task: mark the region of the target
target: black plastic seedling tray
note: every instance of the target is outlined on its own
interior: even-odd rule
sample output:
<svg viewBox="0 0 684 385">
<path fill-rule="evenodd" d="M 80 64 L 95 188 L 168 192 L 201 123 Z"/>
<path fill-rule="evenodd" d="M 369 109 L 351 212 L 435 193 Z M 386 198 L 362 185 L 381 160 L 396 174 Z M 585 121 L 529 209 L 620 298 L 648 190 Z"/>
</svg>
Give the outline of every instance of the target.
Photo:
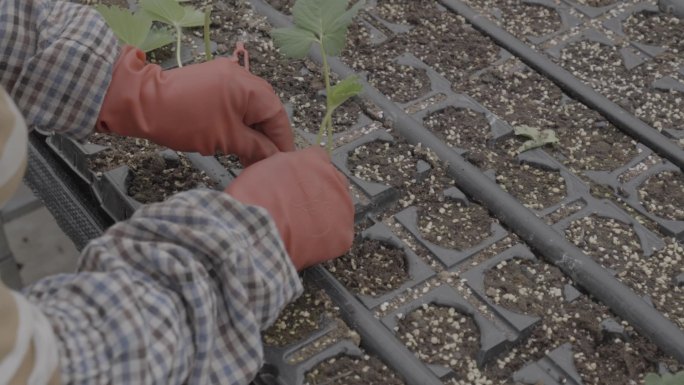
<svg viewBox="0 0 684 385">
<path fill-rule="evenodd" d="M 658 131 L 563 67 L 559 58 L 563 48 L 578 41 L 597 42 L 617 49 L 629 71 L 661 59 L 668 49 L 630 40 L 620 26 L 634 12 L 660 12 L 654 3 L 630 1 L 596 2 L 607 6 L 592 6 L 586 1 L 523 1 L 524 6 L 540 6 L 559 14 L 559 29 L 542 35 L 514 35 L 505 29 L 513 16 L 524 18 L 503 2 L 480 9 L 481 1 L 442 0 L 433 2 L 443 14 L 457 15 L 476 29 L 472 33 L 489 40 L 494 47 L 490 63 L 465 75 L 468 80 L 518 61 L 512 76 L 526 77 L 533 70 L 563 92 L 558 109 L 577 101 L 605 118 L 597 128 L 613 125 L 634 139 L 634 154 L 619 167 L 578 169 L 566 161 L 561 151 L 539 148 L 516 155 L 513 163 L 558 175 L 560 196 L 549 203 L 531 206 L 505 189 L 495 170 L 479 168 L 469 161 L 477 150 L 493 150 L 514 139 L 514 121 L 494 112 L 495 106 L 489 105 L 453 79 L 454 75 L 432 63 L 433 58 L 398 49 L 387 64 L 411 69 L 426 77 L 425 91 L 414 100 L 398 102 L 373 85 L 373 73 L 360 73 L 364 88 L 363 103 L 373 106 L 374 114 L 363 111 L 348 130 L 336 134 L 332 163 L 350 180 L 354 193 L 359 242 L 366 240 L 380 241 L 404 252 L 407 278 L 401 284 L 377 296 L 363 295 L 346 286 L 324 265 L 307 270 L 303 279 L 322 289 L 338 310 L 337 315 L 322 317 L 316 330 L 286 346 L 265 346 L 265 364 L 255 384 L 301 385 L 307 382 L 307 373 L 335 357 L 376 357 L 407 384 L 443 384 L 484 383 L 470 375 L 492 373 L 518 384 L 566 384 L 605 383 L 586 374 L 587 361 L 581 358 L 582 341 L 553 340 L 539 352 L 529 342 L 538 339 L 546 319 L 564 314 L 540 314 L 519 309 L 493 295 L 491 276 L 512 266 L 537 266 L 535 271 L 556 271 L 554 294 L 561 309 L 592 304 L 602 309 L 601 319 L 592 321 L 602 340 L 644 338 L 664 352 L 650 371 L 667 371 L 684 366 L 684 334 L 679 313 L 671 314 L 641 286 L 633 265 L 654 268 L 654 259 L 665 255 L 676 262 L 683 259 L 684 218 L 664 202 L 644 201 L 644 185 L 655 178 L 677 179 L 684 165 L 684 150 L 679 143 L 684 127 L 666 127 Z M 428 149 L 437 157 L 431 163 L 419 158 L 409 161 L 413 183 L 427 185 L 441 167 L 454 182 L 437 192 L 442 202 L 460 207 L 481 206 L 492 216 L 489 231 L 467 247 L 449 248 L 427 239 L 420 224 L 421 206 L 404 202 L 403 187 L 362 178 L 349 168 L 350 157 L 360 148 L 381 142 L 396 148 L 405 144 Z M 434 306 L 451 309 L 452 313 L 470 319 L 479 333 L 476 352 L 462 360 L 472 360 L 471 372 L 463 373 L 459 365 L 431 362 L 408 345 L 398 331 L 409 314 Z M 98 175 L 87 170 L 88 158 L 105 149 L 51 136 L 46 142 L 96 198 L 80 205 L 86 218 L 93 202 L 115 221 L 127 218 L 141 204 L 127 195 L 127 169 L 123 167 Z M 432 115 L 449 109 L 471 113 L 487 121 L 486 142 L 481 148 L 455 145 L 424 124 Z M 632 253 L 612 267 L 592 252 L 592 234 L 585 234 L 586 244 L 575 244 L 573 226 L 582 221 L 608 222 L 631 233 L 633 243 L 614 245 Z M 373 1 L 357 20 L 369 32 L 368 41 L 379 50 L 402 43 L 416 25 L 388 19 L 379 11 L 384 2 Z M 219 189 L 225 187 L 240 170 L 226 170 L 215 158 L 187 154 L 193 166 L 211 178 Z M 651 89 L 684 93 L 684 64 L 654 81 Z M 291 19 L 263 0 L 249 0 L 255 11 L 275 27 L 291 26 Z M 663 269 L 674 294 L 658 292 L 662 297 L 681 295 L 684 273 L 675 265 Z M 341 78 L 356 73 L 347 57 L 330 59 L 332 69 Z M 315 135 L 296 127 L 297 135 L 314 145 Z M 492 368 L 508 368 L 508 360 L 520 362 L 504 375 Z M 310 59 L 320 63 L 320 58 L 313 50 Z M 33 187 L 40 187 L 40 180 L 33 177 Z M 353 332 L 345 333 L 337 320 Z"/>
</svg>

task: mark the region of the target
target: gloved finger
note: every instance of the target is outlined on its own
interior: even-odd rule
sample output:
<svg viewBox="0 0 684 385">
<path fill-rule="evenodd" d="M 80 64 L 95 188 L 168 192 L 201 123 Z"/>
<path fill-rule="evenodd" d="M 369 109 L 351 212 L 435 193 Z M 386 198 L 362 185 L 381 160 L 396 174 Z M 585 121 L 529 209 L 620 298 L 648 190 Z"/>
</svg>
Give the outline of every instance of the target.
<svg viewBox="0 0 684 385">
<path fill-rule="evenodd" d="M 252 129 L 248 127 L 244 127 L 241 131 L 240 148 L 225 151 L 229 153 L 233 153 L 238 156 L 242 165 L 246 167 L 261 160 L 269 157 L 279 152 L 278 148 L 272 141 L 259 131 Z"/>
<path fill-rule="evenodd" d="M 274 115 L 273 115 L 254 125 L 254 129 L 262 133 L 272 141 L 280 151 L 287 152 L 295 151 L 294 134 L 284 107 Z"/>
</svg>

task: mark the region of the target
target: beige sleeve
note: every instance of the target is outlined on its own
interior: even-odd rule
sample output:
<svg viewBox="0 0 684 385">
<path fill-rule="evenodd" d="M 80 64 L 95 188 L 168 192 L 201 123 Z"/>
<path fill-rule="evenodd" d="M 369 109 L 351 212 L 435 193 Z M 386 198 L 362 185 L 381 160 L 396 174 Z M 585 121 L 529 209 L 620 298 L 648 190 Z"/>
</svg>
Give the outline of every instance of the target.
<svg viewBox="0 0 684 385">
<path fill-rule="evenodd" d="M 0 281 L 0 321 L 0 364 L 14 350 L 19 323 L 18 309 L 11 291 Z M 33 344 L 31 344 L 19 367 L 10 381 L 8 385 L 23 385 L 28 384 L 28 380 L 35 363 L 35 354 Z M 51 377 L 48 385 L 60 385 L 59 370 L 56 369 Z"/>
<path fill-rule="evenodd" d="M 27 139 L 27 130 L 23 119 L 18 110 L 3 88 L 0 86 L 0 206 L 6 202 L 12 195 L 20 183 L 22 179 L 26 166 L 27 148 L 28 144 Z"/>
</svg>

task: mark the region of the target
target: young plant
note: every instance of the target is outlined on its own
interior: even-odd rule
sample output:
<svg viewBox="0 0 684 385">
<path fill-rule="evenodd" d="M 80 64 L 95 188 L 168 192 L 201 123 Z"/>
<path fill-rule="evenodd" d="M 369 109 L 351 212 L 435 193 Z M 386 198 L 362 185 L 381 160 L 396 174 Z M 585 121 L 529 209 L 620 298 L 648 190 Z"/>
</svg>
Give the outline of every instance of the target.
<svg viewBox="0 0 684 385">
<path fill-rule="evenodd" d="M 176 46 L 176 58 L 179 67 L 182 67 L 181 52 L 181 46 L 182 28 L 189 27 L 197 27 L 204 26 L 207 18 L 203 12 L 190 6 L 181 6 L 177 0 L 141 0 L 140 5 L 144 11 L 148 13 L 152 19 L 171 26 L 175 30 Z M 207 36 L 204 37 L 206 42 Z"/>
<path fill-rule="evenodd" d="M 522 125 L 515 128 L 515 135 L 522 136 L 528 138 L 518 149 L 518 154 L 538 147 L 542 147 L 548 144 L 554 144 L 559 142 L 559 141 L 554 131 L 549 129 L 540 130 L 539 128 L 525 125 Z"/>
<path fill-rule="evenodd" d="M 353 18 L 363 5 L 363 0 L 359 1 L 348 10 L 348 0 L 297 0 L 292 9 L 294 27 L 276 29 L 271 32 L 276 45 L 285 56 L 296 59 L 302 59 L 307 55 L 314 43 L 319 47 L 323 64 L 322 70 L 326 93 L 326 111 L 318 132 L 317 143 L 322 143 L 323 135 L 327 135 L 327 150 L 331 153 L 333 146 L 333 134 L 332 115 L 336 108 L 343 104 L 348 99 L 360 93 L 363 87 L 356 76 L 347 77 L 333 86 L 330 81 L 330 69 L 328 63 L 328 56 L 338 56 L 342 51 L 345 45 L 348 28 Z"/>
<path fill-rule="evenodd" d="M 204 26 L 204 35 L 206 58 L 211 58 L 209 38 L 210 11 L 208 7 L 204 12 L 189 6 L 181 6 L 177 0 L 141 0 L 138 11 L 134 13 L 127 9 L 114 6 L 99 5 L 95 6 L 114 33 L 122 43 L 135 46 L 146 52 L 162 47 L 176 41 L 176 58 L 178 66 L 182 68 L 181 51 L 182 28 Z M 167 25 L 172 28 L 153 28 L 154 21 Z"/>
<path fill-rule="evenodd" d="M 163 28 L 152 28 L 153 20 L 147 13 L 141 10 L 134 13 L 129 10 L 114 6 L 107 6 L 99 4 L 94 7 L 103 17 L 108 25 L 115 35 L 122 43 L 134 46 L 146 52 L 151 51 L 169 44 L 174 41 L 174 36 L 170 30 Z"/>
</svg>

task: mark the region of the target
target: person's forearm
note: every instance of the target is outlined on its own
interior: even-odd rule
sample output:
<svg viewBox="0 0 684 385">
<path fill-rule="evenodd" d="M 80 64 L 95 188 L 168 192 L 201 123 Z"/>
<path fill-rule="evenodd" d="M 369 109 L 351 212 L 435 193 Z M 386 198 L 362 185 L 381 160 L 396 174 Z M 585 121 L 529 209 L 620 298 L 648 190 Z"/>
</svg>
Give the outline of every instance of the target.
<svg viewBox="0 0 684 385">
<path fill-rule="evenodd" d="M 242 205 L 223 193 L 212 191 L 194 191 L 177 195 L 166 202 L 144 207 L 131 219 L 110 228 L 105 235 L 89 244 L 83 253 L 78 274 L 56 276 L 40 282 L 24 291 L 30 301 L 38 305 L 51 322 L 59 342 L 63 383 L 83 384 L 112 383 L 204 384 L 208 383 L 247 384 L 252 380 L 262 363 L 260 332 L 274 321 L 282 307 L 302 292 L 301 283 L 272 222 L 263 209 Z"/>
<path fill-rule="evenodd" d="M 118 41 L 99 14 L 90 7 L 60 0 L 0 0 L 0 15 L 4 15 L 0 27 L 0 73 L 0 83 L 7 91 L 25 117 L 30 128 L 62 133 L 76 139 L 85 139 L 93 130 L 111 78 L 112 68 L 119 52 Z"/>
</svg>

